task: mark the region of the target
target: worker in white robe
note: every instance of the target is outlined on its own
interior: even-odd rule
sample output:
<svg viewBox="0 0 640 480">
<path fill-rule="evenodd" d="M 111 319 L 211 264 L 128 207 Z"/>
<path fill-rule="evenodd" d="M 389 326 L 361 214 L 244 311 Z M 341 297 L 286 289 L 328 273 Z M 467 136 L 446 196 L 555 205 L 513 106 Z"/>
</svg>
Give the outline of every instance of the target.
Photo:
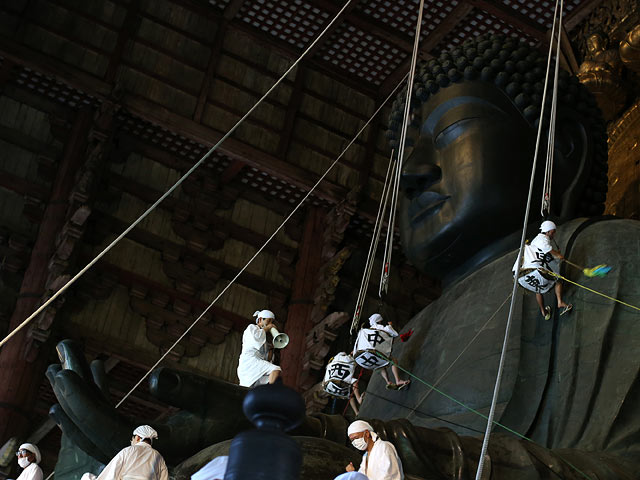
<svg viewBox="0 0 640 480">
<path fill-rule="evenodd" d="M 273 322 L 276 319 L 274 313 L 268 310 L 262 310 L 254 312 L 254 317 L 256 317 L 256 324 L 249 325 L 244 331 L 242 341 L 242 349 L 237 370 L 240 385 L 246 387 L 252 387 L 269 383 L 274 383 L 281 373 L 281 368 L 268 360 L 267 334 L 274 327 Z"/>
<path fill-rule="evenodd" d="M 542 222 L 540 229 L 541 232 L 533 239 L 530 245 L 534 251 L 538 252 L 538 256 L 543 264 L 543 268 L 559 274 L 559 262 L 565 258 L 558 249 L 554 249 L 551 242 L 556 232 L 556 226 L 554 222 L 547 220 Z M 560 316 L 570 312 L 573 306 L 564 302 L 562 296 L 562 283 L 556 280 L 554 289 L 557 300 L 558 308 L 560 308 Z M 536 301 L 545 320 L 549 320 L 551 315 L 551 307 L 545 306 L 543 296 L 539 291 L 536 295 Z"/>
<path fill-rule="evenodd" d="M 396 383 L 391 382 L 387 372 L 386 366 L 380 368 L 379 370 L 386 383 L 386 388 L 394 390 L 397 389 L 402 389 L 406 387 L 410 384 L 410 379 L 402 380 L 397 366 L 398 362 L 396 358 L 392 356 L 392 372 L 396 381 Z M 383 317 L 379 313 L 375 313 L 369 317 L 370 329 L 382 331 L 386 333 L 392 338 L 398 337 L 399 335 L 397 331 L 392 327 L 392 323 L 388 321 L 385 326 Z"/>
<path fill-rule="evenodd" d="M 42 470 L 38 464 L 41 462 L 41 455 L 38 447 L 30 443 L 23 443 L 19 448 L 16 454 L 18 458 L 18 464 L 23 470 L 16 480 L 43 480 L 43 474 Z"/>
<path fill-rule="evenodd" d="M 404 475 L 401 461 L 393 444 L 379 438 L 369 423 L 361 420 L 357 420 L 348 427 L 348 436 L 354 447 L 362 451 L 365 451 L 358 472 L 364 474 L 370 480 L 404 480 Z M 346 467 L 346 472 L 352 472 L 356 469 L 351 462 Z"/>
<path fill-rule="evenodd" d="M 123 449 L 109 462 L 97 478 L 88 472 L 83 475 L 82 480 L 122 480 L 168 480 L 168 471 L 164 460 L 160 453 L 151 446 L 153 439 L 158 437 L 157 432 L 151 427 L 147 425 L 141 425 L 134 430 L 130 446 Z"/>
</svg>

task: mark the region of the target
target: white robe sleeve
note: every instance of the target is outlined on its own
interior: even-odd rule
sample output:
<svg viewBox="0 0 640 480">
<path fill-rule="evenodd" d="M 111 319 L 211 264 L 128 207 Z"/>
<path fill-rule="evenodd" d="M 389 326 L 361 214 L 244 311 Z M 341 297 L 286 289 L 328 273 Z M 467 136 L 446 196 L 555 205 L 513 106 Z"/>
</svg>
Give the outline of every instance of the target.
<svg viewBox="0 0 640 480">
<path fill-rule="evenodd" d="M 390 325 L 387 325 L 382 328 L 383 332 L 384 331 L 392 337 L 396 337 L 399 335 L 397 331 Z"/>
<path fill-rule="evenodd" d="M 365 468 L 365 457 L 364 457 L 359 471 L 365 474 L 371 480 L 404 480 L 404 476 L 401 462 L 393 445 L 389 442 L 383 441 L 379 439 L 375 444 L 371 451 L 371 456 Z"/>
<path fill-rule="evenodd" d="M 125 462 L 126 450 L 127 449 L 123 449 L 109 462 L 97 478 L 97 480 L 120 480 L 122 472 L 122 468 Z"/>
<path fill-rule="evenodd" d="M 168 480 L 169 478 L 168 474 L 168 470 L 164 461 L 161 462 L 161 463 L 159 475 L 158 476 L 159 480 Z"/>
<path fill-rule="evenodd" d="M 248 326 L 243 335 L 243 347 L 254 348 L 258 351 L 266 341 L 266 334 L 265 330 L 261 329 L 256 325 L 252 324 Z"/>
</svg>

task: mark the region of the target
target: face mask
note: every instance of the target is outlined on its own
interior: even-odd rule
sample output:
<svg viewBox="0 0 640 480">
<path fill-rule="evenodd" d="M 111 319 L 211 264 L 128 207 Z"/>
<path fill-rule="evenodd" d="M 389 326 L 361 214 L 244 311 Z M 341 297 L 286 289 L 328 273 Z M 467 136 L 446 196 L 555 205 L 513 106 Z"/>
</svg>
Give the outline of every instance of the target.
<svg viewBox="0 0 640 480">
<path fill-rule="evenodd" d="M 27 457 L 21 457 L 19 458 L 18 459 L 18 463 L 21 468 L 26 468 L 30 463 Z"/>
<path fill-rule="evenodd" d="M 362 436 L 361 438 L 357 438 L 353 440 L 352 441 L 352 445 L 359 450 L 363 451 L 367 449 L 367 442 Z"/>
</svg>

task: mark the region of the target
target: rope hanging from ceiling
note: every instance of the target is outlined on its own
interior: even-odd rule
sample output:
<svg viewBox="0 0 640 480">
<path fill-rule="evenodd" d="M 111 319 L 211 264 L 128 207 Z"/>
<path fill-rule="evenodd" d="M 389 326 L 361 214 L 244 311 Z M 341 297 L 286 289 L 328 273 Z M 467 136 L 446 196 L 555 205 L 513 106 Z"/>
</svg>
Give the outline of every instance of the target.
<svg viewBox="0 0 640 480">
<path fill-rule="evenodd" d="M 542 102 L 533 161 L 532 166 L 526 207 L 523 221 L 522 232 L 516 265 L 520 265 L 522 260 L 526 234 L 530 211 L 539 149 L 546 104 L 546 98 L 550 68 L 552 60 L 553 42 L 557 26 L 557 54 L 559 54 L 560 36 L 560 27 L 562 21 L 558 22 L 558 17 L 562 17 L 563 0 L 556 0 L 554 14 L 554 18 L 548 55 Z M 477 480 L 481 480 L 485 460 L 494 420 L 495 410 L 503 372 L 514 308 L 518 283 L 517 269 L 514 275 L 510 306 L 506 324 L 504 337 L 489 414 L 487 420 L 487 424 L 475 478 Z M 556 96 L 557 82 L 552 85 L 554 97 Z M 556 56 L 556 74 L 560 57 Z M 556 114 L 552 108 L 551 115 Z M 552 143 L 551 137 L 548 143 Z M 549 158 L 546 162 L 549 166 Z"/>
</svg>

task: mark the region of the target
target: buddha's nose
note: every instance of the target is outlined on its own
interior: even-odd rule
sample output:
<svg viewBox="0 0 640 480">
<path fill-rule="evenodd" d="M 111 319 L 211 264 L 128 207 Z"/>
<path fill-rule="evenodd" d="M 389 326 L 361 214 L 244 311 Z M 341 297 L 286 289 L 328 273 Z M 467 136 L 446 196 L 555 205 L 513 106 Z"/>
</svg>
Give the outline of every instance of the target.
<svg viewBox="0 0 640 480">
<path fill-rule="evenodd" d="M 410 198 L 427 190 L 433 185 L 439 182 L 442 177 L 442 171 L 437 165 L 425 162 L 418 163 L 409 161 L 405 166 L 401 174 L 400 185 L 401 190 Z"/>
</svg>

